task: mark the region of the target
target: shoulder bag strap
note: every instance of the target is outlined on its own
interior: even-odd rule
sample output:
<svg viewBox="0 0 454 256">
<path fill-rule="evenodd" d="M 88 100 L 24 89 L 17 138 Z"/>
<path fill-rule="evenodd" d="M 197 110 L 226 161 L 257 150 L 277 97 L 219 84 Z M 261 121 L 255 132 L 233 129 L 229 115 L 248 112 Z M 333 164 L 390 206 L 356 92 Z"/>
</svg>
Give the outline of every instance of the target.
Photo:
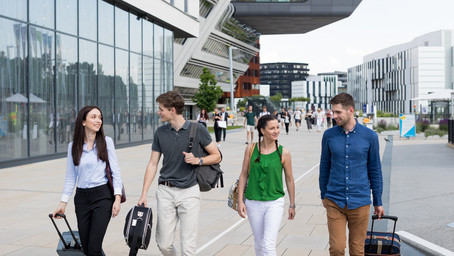
<svg viewBox="0 0 454 256">
<path fill-rule="evenodd" d="M 248 174 L 249 174 L 251 167 L 251 161 L 253 153 L 257 143 L 253 143 L 253 144 L 250 151 L 249 156 L 249 165 Z"/>
<path fill-rule="evenodd" d="M 193 147 L 195 138 L 196 136 L 198 125 L 197 123 L 191 123 L 190 133 L 189 138 L 189 152 L 187 153 L 191 152 Z"/>
</svg>

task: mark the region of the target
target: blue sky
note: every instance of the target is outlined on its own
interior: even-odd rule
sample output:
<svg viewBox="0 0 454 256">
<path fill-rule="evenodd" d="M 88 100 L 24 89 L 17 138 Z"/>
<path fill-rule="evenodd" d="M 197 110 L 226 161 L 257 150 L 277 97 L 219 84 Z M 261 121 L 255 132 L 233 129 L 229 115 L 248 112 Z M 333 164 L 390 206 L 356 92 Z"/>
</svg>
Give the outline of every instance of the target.
<svg viewBox="0 0 454 256">
<path fill-rule="evenodd" d="M 353 14 L 347 18 L 305 34 L 261 36 L 261 49 L 260 54 L 262 63 L 273 62 L 300 62 L 309 64 L 310 74 L 335 71 L 345 71 L 349 68 L 362 63 L 363 56 L 394 45 L 407 42 L 421 35 L 434 31 L 444 29 L 454 29 L 454 0 L 363 0 Z"/>
</svg>

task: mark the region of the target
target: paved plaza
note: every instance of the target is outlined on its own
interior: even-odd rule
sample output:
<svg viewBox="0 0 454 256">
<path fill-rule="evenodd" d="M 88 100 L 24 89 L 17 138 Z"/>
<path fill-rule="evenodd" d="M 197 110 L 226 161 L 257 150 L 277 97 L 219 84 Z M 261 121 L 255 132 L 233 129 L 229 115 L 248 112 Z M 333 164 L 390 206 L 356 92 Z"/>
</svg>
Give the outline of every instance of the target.
<svg viewBox="0 0 454 256">
<path fill-rule="evenodd" d="M 0 255 L 56 255 L 55 251 L 58 241 L 58 236 L 47 215 L 56 209 L 62 192 L 65 172 L 66 158 L 2 169 L 0 171 L 0 199 L 2 203 L 0 211 Z M 279 142 L 291 151 L 294 177 L 296 182 L 296 197 L 297 213 L 295 219 L 291 221 L 287 220 L 287 210 L 284 214 L 278 238 L 277 249 L 278 255 L 294 255 L 303 256 L 328 255 L 328 235 L 325 211 L 321 204 L 318 185 L 318 167 L 320 155 L 322 133 L 301 129 L 297 132 L 293 127 L 287 136 L 282 128 Z M 222 142 L 221 149 L 224 157 L 221 166 L 224 172 L 225 187 L 202 193 L 198 240 L 198 255 L 254 255 L 253 237 L 248 221 L 239 217 L 237 213 L 227 206 L 228 189 L 239 175 L 245 148 L 246 132 L 242 129 L 228 131 L 227 141 Z M 125 217 L 130 208 L 135 205 L 141 192 L 144 172 L 150 155 L 151 144 L 118 149 L 117 153 L 128 200 L 122 206 L 122 210 L 118 217 L 111 220 L 103 246 L 107 255 L 127 255 L 129 251 L 123 237 L 123 229 Z M 138 255 L 160 255 L 154 240 L 156 226 L 153 226 L 152 238 L 148 250 L 140 250 Z M 148 199 L 151 208 L 156 209 L 155 192 L 157 185 L 157 177 L 149 190 Z M 70 223 L 75 230 L 77 228 L 72 198 L 66 212 Z M 384 136 L 380 136 L 380 149 L 383 156 L 386 146 Z M 398 203 L 404 199 L 395 196 L 390 205 Z M 63 220 L 57 222 L 62 229 L 66 230 Z M 445 247 L 451 246 L 452 242 L 442 241 Z M 179 248 L 179 239 L 177 234 L 175 245 Z M 446 147 L 446 143 L 437 142 L 437 144 Z M 453 154 L 454 150 L 450 148 L 447 154 Z M 288 196 L 286 195 L 286 208 L 288 205 Z M 403 221 L 406 226 L 410 225 L 408 221 Z M 390 189 L 394 194 L 397 190 Z M 255 141 L 258 136 L 255 131 Z"/>
</svg>

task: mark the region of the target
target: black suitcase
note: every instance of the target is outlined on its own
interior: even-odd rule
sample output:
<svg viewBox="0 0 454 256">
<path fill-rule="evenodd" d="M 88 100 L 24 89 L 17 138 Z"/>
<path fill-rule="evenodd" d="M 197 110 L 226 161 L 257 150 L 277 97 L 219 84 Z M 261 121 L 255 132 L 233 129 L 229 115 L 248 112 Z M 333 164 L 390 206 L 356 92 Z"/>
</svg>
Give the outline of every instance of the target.
<svg viewBox="0 0 454 256">
<path fill-rule="evenodd" d="M 373 215 L 372 218 L 371 231 L 367 231 L 367 236 L 365 242 L 365 255 L 393 255 L 397 256 L 400 255 L 400 247 L 401 241 L 399 235 L 395 233 L 396 225 L 398 218 L 395 216 L 381 216 L 381 219 L 389 219 L 394 221 L 394 225 L 393 232 L 373 232 L 374 222 L 378 217 L 377 215 Z"/>
<path fill-rule="evenodd" d="M 146 208 L 143 204 L 140 206 L 134 206 L 128 213 L 126 217 L 124 229 L 124 235 L 126 243 L 130 247 L 130 251 L 129 255 L 132 256 L 137 255 L 138 249 L 147 249 L 150 241 L 152 224 L 152 212 L 151 208 Z"/>
<path fill-rule="evenodd" d="M 62 214 L 56 214 L 56 216 L 62 217 L 65 221 L 68 227 L 69 231 L 66 231 L 62 234 L 59 230 L 53 218 L 53 214 L 49 214 L 49 218 L 50 218 L 54 226 L 55 227 L 60 238 L 60 240 L 57 246 L 57 254 L 61 256 L 85 256 L 85 254 L 83 253 L 81 245 L 79 241 L 80 240 L 78 231 L 72 231 L 72 230 L 66 218 L 66 215 Z M 106 254 L 102 251 L 103 255 Z"/>
</svg>

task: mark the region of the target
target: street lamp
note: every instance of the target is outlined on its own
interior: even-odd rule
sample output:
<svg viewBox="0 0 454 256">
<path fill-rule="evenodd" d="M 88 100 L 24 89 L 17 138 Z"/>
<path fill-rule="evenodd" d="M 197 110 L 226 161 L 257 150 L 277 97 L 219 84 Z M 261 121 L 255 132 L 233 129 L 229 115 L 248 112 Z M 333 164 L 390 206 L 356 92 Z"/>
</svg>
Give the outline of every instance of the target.
<svg viewBox="0 0 454 256">
<path fill-rule="evenodd" d="M 229 46 L 229 62 L 230 80 L 230 108 L 232 112 L 234 109 L 234 97 L 233 90 L 234 92 L 233 81 L 233 74 L 232 57 L 232 50 L 234 49 L 238 49 L 238 48 L 233 46 Z"/>
</svg>

